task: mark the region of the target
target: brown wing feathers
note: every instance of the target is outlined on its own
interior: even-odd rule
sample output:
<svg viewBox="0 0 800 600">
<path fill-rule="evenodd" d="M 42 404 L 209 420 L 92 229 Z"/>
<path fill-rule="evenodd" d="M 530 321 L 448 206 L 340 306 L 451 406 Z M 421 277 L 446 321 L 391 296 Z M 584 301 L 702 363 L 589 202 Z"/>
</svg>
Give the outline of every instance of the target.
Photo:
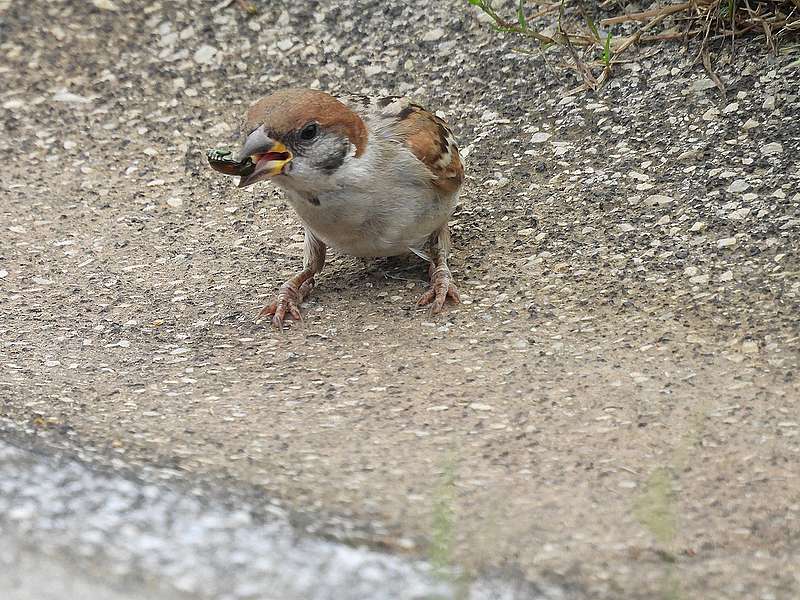
<svg viewBox="0 0 800 600">
<path fill-rule="evenodd" d="M 416 104 L 410 103 L 397 114 L 398 121 L 396 129 L 414 155 L 428 168 L 435 177 L 433 185 L 445 193 L 455 193 L 464 181 L 463 167 L 453 135 L 446 123 L 440 118 Z"/>
</svg>

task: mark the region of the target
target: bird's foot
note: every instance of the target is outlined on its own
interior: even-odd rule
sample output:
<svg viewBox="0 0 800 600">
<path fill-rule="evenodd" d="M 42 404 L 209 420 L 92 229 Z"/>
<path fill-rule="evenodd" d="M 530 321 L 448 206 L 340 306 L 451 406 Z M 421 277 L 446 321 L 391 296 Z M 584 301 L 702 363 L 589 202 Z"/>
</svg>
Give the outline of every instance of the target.
<svg viewBox="0 0 800 600">
<path fill-rule="evenodd" d="M 302 316 L 300 310 L 300 304 L 308 297 L 314 286 L 314 278 L 312 277 L 304 282 L 298 287 L 293 280 L 289 280 L 280 287 L 276 299 L 271 303 L 265 306 L 259 313 L 259 317 L 271 316 L 272 325 L 282 329 L 284 318 L 288 317 L 297 321 L 302 321 Z"/>
<path fill-rule="evenodd" d="M 430 268 L 430 287 L 417 302 L 417 306 L 425 306 L 431 304 L 431 313 L 436 314 L 441 312 L 448 298 L 456 305 L 461 301 L 456 287 L 452 282 L 452 276 L 450 271 L 446 264 L 437 266 L 432 264 Z"/>
</svg>

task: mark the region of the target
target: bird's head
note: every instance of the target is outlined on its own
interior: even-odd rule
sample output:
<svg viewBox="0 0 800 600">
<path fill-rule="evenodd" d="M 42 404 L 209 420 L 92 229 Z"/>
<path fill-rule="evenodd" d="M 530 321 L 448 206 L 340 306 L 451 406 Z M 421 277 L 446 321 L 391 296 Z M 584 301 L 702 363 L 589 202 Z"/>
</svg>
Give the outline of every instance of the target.
<svg viewBox="0 0 800 600">
<path fill-rule="evenodd" d="M 314 192 L 350 156 L 359 156 L 364 152 L 367 142 L 367 129 L 361 118 L 332 96 L 321 91 L 304 89 L 285 89 L 260 99 L 250 107 L 246 115 L 245 130 L 246 138 L 238 156 L 239 162 L 250 158 L 256 167 L 247 175 L 240 178 L 239 187 L 245 187 L 266 179 L 275 178 L 276 183 L 282 183 Z"/>
</svg>

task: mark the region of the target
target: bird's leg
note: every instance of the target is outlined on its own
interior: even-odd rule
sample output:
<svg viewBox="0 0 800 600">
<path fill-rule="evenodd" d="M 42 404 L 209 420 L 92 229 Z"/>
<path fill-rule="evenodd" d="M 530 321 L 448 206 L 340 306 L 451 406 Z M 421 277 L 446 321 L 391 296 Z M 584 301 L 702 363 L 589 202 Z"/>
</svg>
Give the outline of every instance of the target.
<svg viewBox="0 0 800 600">
<path fill-rule="evenodd" d="M 315 275 L 323 270 L 326 254 L 326 245 L 306 229 L 304 244 L 304 269 L 284 283 L 279 289 L 276 299 L 261 310 L 259 316 L 272 316 L 272 324 L 276 327 L 282 327 L 284 317 L 288 316 L 296 320 L 302 320 L 299 306 L 309 295 L 315 285 Z"/>
<path fill-rule="evenodd" d="M 429 267 L 430 287 L 417 302 L 417 306 L 431 305 L 431 312 L 435 314 L 440 312 L 448 298 L 455 304 L 460 302 L 458 291 L 452 280 L 452 275 L 447 264 L 447 258 L 450 248 L 450 233 L 446 224 L 431 236 L 431 262 Z"/>
</svg>

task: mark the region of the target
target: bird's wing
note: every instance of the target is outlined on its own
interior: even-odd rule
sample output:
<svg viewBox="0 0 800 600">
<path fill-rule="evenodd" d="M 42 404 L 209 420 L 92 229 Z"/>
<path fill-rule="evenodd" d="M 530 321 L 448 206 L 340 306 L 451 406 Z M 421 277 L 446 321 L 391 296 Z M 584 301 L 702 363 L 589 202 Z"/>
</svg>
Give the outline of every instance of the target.
<svg viewBox="0 0 800 600">
<path fill-rule="evenodd" d="M 361 95 L 346 95 L 337 98 L 376 127 L 386 132 L 394 139 L 405 146 L 426 166 L 433 176 L 432 185 L 442 193 L 450 195 L 457 192 L 464 180 L 464 169 L 454 136 L 450 128 L 444 120 L 417 104 L 404 97 L 393 96 L 387 97 L 376 97 Z"/>
</svg>

